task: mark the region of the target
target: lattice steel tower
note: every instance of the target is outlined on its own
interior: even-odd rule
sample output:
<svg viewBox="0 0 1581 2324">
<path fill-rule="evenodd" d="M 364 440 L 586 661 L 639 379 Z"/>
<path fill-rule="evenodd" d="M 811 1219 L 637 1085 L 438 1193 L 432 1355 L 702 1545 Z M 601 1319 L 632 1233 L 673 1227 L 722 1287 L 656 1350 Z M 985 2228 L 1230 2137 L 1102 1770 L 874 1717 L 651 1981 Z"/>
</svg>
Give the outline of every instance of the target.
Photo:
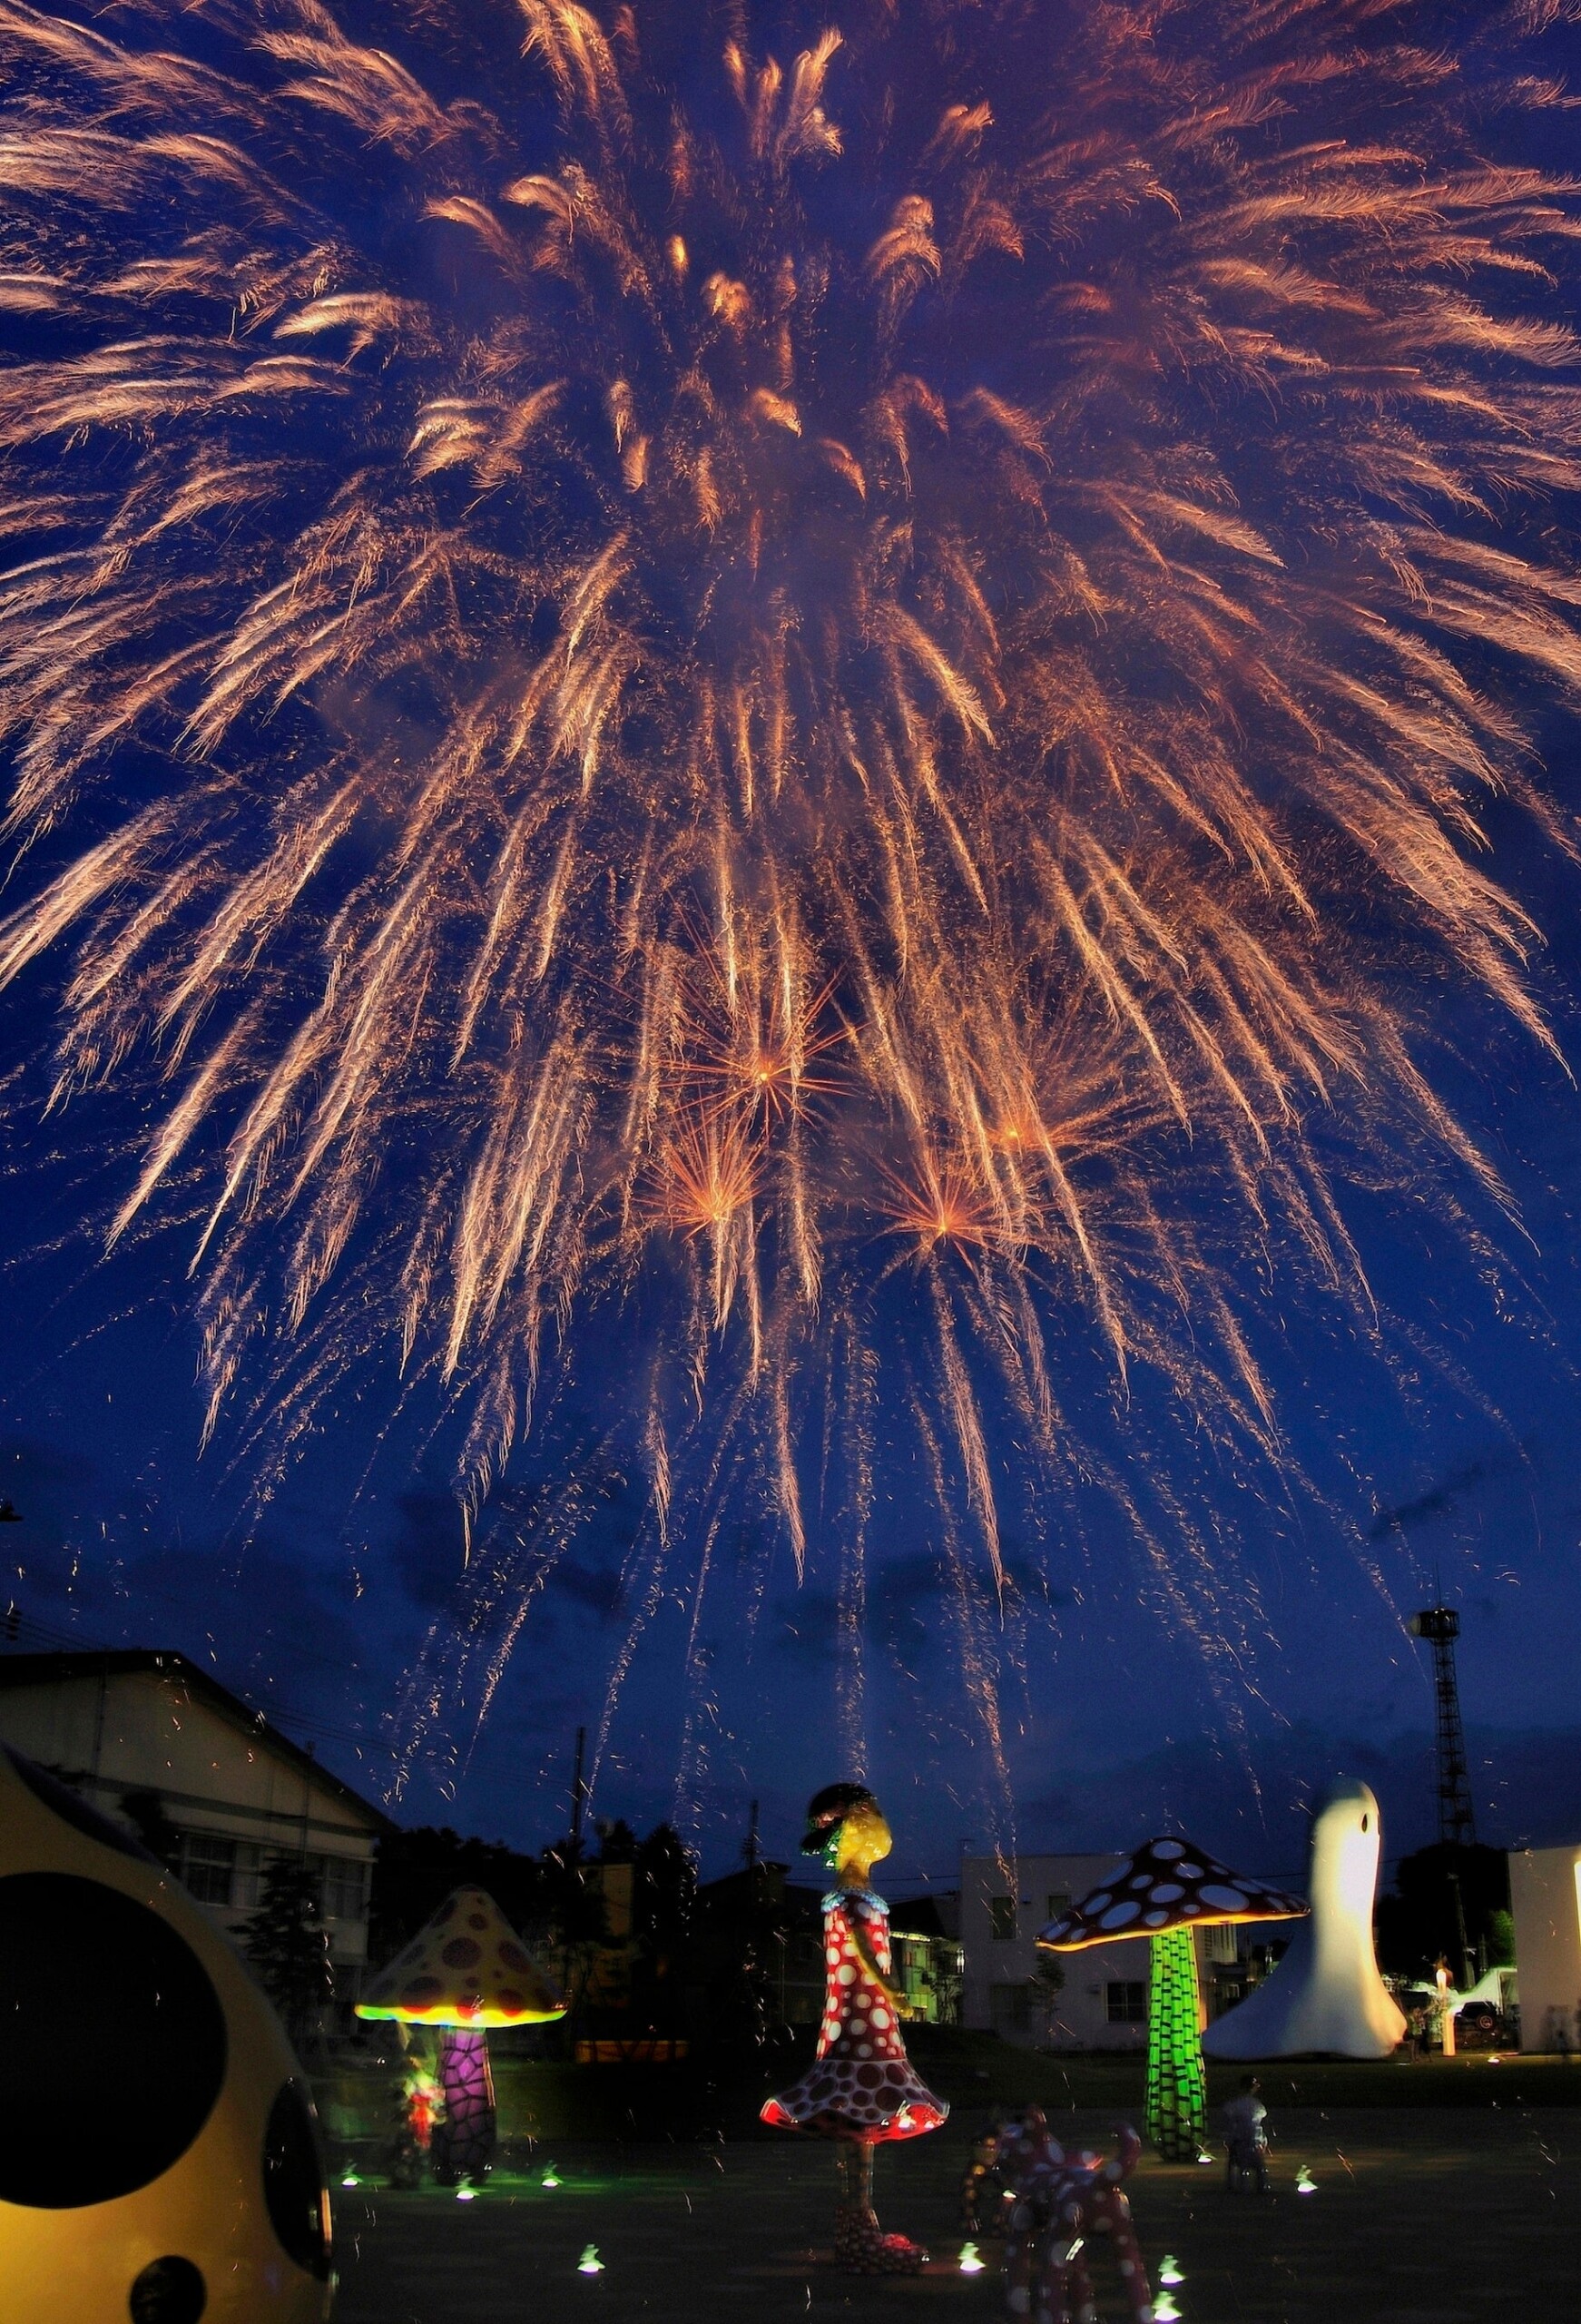
<svg viewBox="0 0 1581 2324">
<path fill-rule="evenodd" d="M 1475 1823 L 1453 1647 L 1460 1629 L 1458 1611 L 1441 1603 L 1413 1615 L 1408 1626 L 1412 1634 L 1430 1643 L 1433 1654 L 1436 1708 L 1436 1739 L 1439 1841 L 1468 1846 L 1475 1843 Z"/>
</svg>

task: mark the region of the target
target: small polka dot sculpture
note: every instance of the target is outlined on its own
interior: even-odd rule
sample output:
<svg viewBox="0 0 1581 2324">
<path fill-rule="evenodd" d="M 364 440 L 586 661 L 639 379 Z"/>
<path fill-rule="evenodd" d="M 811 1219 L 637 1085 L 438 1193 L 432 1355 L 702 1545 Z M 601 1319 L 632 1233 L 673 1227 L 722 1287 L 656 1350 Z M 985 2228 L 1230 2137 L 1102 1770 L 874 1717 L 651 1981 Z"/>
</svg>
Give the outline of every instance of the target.
<svg viewBox="0 0 1581 2324">
<path fill-rule="evenodd" d="M 358 2016 L 441 2028 L 438 2073 L 444 2104 L 427 2142 L 435 2177 L 441 2184 L 476 2183 L 488 2172 L 496 2142 L 496 2116 L 486 2029 L 545 2022 L 565 2015 L 565 2001 L 533 1963 L 493 1899 L 479 1888 L 461 1888 L 453 1894 L 397 1958 L 371 1982 L 357 2008 Z"/>
<path fill-rule="evenodd" d="M 1193 1928 L 1218 1925 L 1281 1920 L 1306 1915 L 1306 1900 L 1247 1879 L 1184 1839 L 1166 1837 L 1147 1841 L 1115 1876 L 1040 1933 L 1037 1945 L 1054 1951 L 1072 1951 L 1140 1936 L 1150 1937 L 1146 2132 L 1164 2160 L 1187 2162 L 1196 2159 L 1206 2127 L 1206 2084 L 1202 2043 L 1202 2013 Z"/>
<path fill-rule="evenodd" d="M 836 1871 L 836 1886 L 823 1898 L 827 1994 L 814 2063 L 794 2085 L 764 2103 L 761 2119 L 772 2126 L 820 2134 L 837 2141 L 840 2191 L 837 2217 L 836 2259 L 849 2273 L 912 2273 L 926 2264 L 927 2253 L 903 2237 L 881 2233 L 872 2205 L 872 2150 L 877 2144 L 908 2139 L 938 2128 L 948 2116 L 948 2103 L 927 2090 L 909 2064 L 898 2022 L 909 2006 L 892 1981 L 888 1907 L 868 1885 L 873 1864 L 889 1852 L 892 1837 L 872 1794 L 860 1786 L 841 1783 L 819 1793 L 810 1804 L 803 1851 L 821 1854 Z"/>
<path fill-rule="evenodd" d="M 1151 2291 L 1122 2184 L 1138 2161 L 1142 2143 L 1132 2128 L 1120 2131 L 1115 2156 L 1105 2159 L 1087 2150 L 1068 2156 L 1048 2132 L 1043 2112 L 1034 2107 L 1000 2141 L 1000 2162 L 1013 2195 L 1006 2266 L 1007 2312 L 1030 2319 L 1033 2324 L 1092 2324 L 1096 2313 L 1088 2261 L 1098 2237 L 1108 2241 L 1119 2274 L 1123 2296 L 1134 2324 L 1154 2324 Z"/>
</svg>

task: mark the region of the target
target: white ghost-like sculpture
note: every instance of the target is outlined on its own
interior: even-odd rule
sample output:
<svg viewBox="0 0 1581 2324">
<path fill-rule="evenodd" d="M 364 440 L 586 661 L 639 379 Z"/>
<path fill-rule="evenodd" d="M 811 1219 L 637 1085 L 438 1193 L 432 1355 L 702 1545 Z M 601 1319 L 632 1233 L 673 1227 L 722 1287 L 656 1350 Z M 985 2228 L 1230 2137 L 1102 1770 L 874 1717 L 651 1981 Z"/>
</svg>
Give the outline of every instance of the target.
<svg viewBox="0 0 1581 2324">
<path fill-rule="evenodd" d="M 1241 2003 L 1208 2027 L 1202 2043 L 1206 2054 L 1225 2060 L 1252 2060 L 1319 2053 L 1361 2059 L 1386 2057 L 1405 2034 L 1405 2018 L 1380 1978 L 1374 1948 L 1373 1915 L 1381 1854 L 1380 1819 L 1376 1797 L 1365 1782 L 1341 1775 L 1329 1787 L 1312 1824 L 1309 1881 L 1311 1916 L 1299 1923 L 1278 1968 Z"/>
</svg>

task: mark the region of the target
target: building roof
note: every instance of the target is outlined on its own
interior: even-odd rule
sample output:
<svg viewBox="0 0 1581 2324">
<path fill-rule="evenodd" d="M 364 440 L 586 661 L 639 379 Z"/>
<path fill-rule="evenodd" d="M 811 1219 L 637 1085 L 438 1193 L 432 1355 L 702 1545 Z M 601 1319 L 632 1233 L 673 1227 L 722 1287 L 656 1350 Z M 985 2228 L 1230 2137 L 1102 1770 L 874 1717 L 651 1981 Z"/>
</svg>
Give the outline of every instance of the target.
<svg viewBox="0 0 1581 2324">
<path fill-rule="evenodd" d="M 200 1666 L 176 1650 L 143 1649 L 0 1654 L 0 1689 L 88 1678 L 152 1675 L 178 1678 L 189 1695 L 231 1725 L 360 1814 L 378 1833 L 394 1832 L 399 1827 L 379 1808 L 270 1724 L 264 1713 L 254 1711 Z"/>
</svg>

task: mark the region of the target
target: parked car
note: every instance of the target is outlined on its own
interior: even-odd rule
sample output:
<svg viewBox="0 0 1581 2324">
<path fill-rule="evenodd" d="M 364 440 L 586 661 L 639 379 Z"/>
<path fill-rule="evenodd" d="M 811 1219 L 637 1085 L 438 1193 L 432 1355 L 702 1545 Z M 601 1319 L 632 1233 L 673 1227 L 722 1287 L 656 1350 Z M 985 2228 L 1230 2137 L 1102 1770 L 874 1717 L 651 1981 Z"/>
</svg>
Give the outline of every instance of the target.
<svg viewBox="0 0 1581 2324">
<path fill-rule="evenodd" d="M 1463 1994 L 1450 1987 L 1448 1998 L 1456 2018 L 1457 2048 L 1495 2050 L 1518 2047 L 1518 2007 L 1515 1969 L 1495 1966 Z M 1421 1981 L 1414 1981 L 1396 1989 L 1399 2005 L 1409 2014 L 1413 2008 L 1432 2009 L 1440 1999 L 1436 1985 Z"/>
</svg>

